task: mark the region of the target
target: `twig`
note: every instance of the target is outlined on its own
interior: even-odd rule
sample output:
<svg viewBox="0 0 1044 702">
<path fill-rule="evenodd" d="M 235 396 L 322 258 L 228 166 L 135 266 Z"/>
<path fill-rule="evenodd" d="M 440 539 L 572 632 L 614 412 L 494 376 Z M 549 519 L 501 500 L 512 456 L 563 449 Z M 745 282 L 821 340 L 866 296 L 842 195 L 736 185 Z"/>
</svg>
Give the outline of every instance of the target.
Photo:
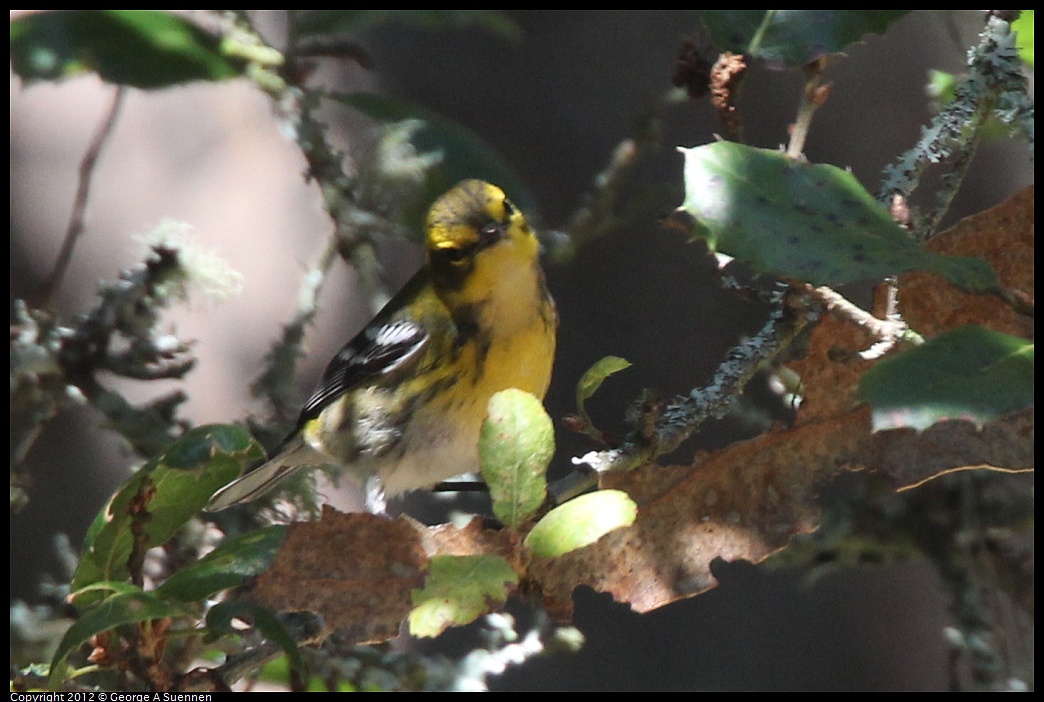
<svg viewBox="0 0 1044 702">
<path fill-rule="evenodd" d="M 295 14 L 289 15 L 288 41 L 282 70 L 277 73 L 278 62 L 254 66 L 251 73 L 257 86 L 269 95 L 293 136 L 307 163 L 306 177 L 316 183 L 326 210 L 334 226 L 332 237 L 317 261 L 307 272 L 303 281 L 298 310 L 268 354 L 264 370 L 251 387 L 253 394 L 267 399 L 280 423 L 288 419 L 292 410 L 292 383 L 306 328 L 317 312 L 319 294 L 338 255 L 354 267 L 375 308 L 387 298 L 382 280 L 382 271 L 367 224 L 370 220 L 358 201 L 357 183 L 343 168 L 344 155 L 326 140 L 326 126 L 314 116 L 323 93 L 305 88 L 303 84 L 309 73 L 298 65 L 298 57 L 307 58 L 308 39 L 299 35 L 294 24 Z M 252 25 L 248 14 L 228 13 L 224 32 L 227 40 L 247 48 L 267 45 Z"/>
<path fill-rule="evenodd" d="M 45 309 L 49 308 L 54 294 L 60 286 L 71 260 L 74 248 L 85 227 L 85 214 L 94 172 L 101 153 L 113 130 L 121 108 L 125 92 L 123 86 L 116 86 L 111 103 L 105 118 L 90 143 L 80 165 L 78 186 L 64 240 L 53 270 L 39 293 L 39 306 Z"/>
<path fill-rule="evenodd" d="M 618 219 L 614 214 L 614 206 L 628 174 L 642 157 L 659 146 L 661 142 L 662 116 L 664 109 L 682 99 L 685 94 L 682 89 L 672 89 L 661 95 L 644 115 L 640 117 L 633 136 L 620 142 L 613 151 L 608 164 L 595 178 L 593 187 L 580 208 L 573 214 L 565 228 L 569 235 L 568 243 L 551 250 L 551 259 L 563 263 L 585 244 L 610 230 L 618 224 Z"/>
<path fill-rule="evenodd" d="M 175 419 L 176 409 L 186 398 L 178 390 L 139 408 L 105 386 L 99 378 L 101 371 L 136 379 L 181 378 L 195 364 L 188 345 L 171 336 L 157 333 L 161 310 L 173 300 L 184 295 L 193 273 L 182 264 L 181 249 L 172 244 L 154 246 L 145 264 L 122 272 L 117 280 L 101 283 L 98 303 L 72 327 L 64 326 L 51 314 L 16 303 L 16 325 L 11 342 L 11 385 L 12 437 L 11 462 L 16 466 L 24 459 L 44 424 L 70 405 L 87 401 L 105 414 L 110 427 L 122 434 L 142 455 L 152 455 L 166 447 L 185 427 Z"/>
<path fill-rule="evenodd" d="M 598 473 L 620 470 L 629 470 L 674 450 L 705 420 L 724 416 L 741 394 L 741 390 L 752 377 L 785 350 L 804 327 L 818 316 L 818 312 L 803 305 L 786 303 L 787 292 L 775 295 L 778 304 L 761 330 L 754 336 L 732 349 L 707 387 L 693 390 L 686 396 L 678 397 L 664 407 L 639 408 L 639 414 L 647 415 L 651 411 L 657 414 L 651 428 L 639 418 L 638 427 L 618 448 L 591 452 L 581 457 L 572 459 L 573 465 L 586 465 Z"/>
<path fill-rule="evenodd" d="M 954 98 L 926 127 L 920 140 L 894 163 L 886 168 L 884 182 L 876 198 L 884 205 L 891 205 L 897 195 L 907 200 L 920 183 L 921 176 L 930 164 L 943 162 L 957 156 L 956 174 L 945 184 L 938 209 L 915 231 L 915 239 L 924 240 L 933 236 L 943 213 L 959 183 L 987 117 L 991 114 L 1020 128 L 1033 149 L 1033 105 L 1026 92 L 1026 81 L 1008 22 L 1004 18 L 991 14 L 981 35 L 979 44 L 969 53 L 968 76 L 956 87 Z"/>
<path fill-rule="evenodd" d="M 197 668 L 175 679 L 174 689 L 179 692 L 202 692 L 225 691 L 230 690 L 230 685 L 255 672 L 267 663 L 286 654 L 285 650 L 278 644 L 267 640 L 239 654 L 229 656 L 223 664 L 214 668 Z M 322 630 L 322 622 L 318 616 L 307 612 L 279 614 L 278 618 L 289 636 L 299 647 L 313 646 L 321 643 L 325 636 Z"/>
<path fill-rule="evenodd" d="M 796 119 L 791 129 L 791 136 L 787 150 L 787 156 L 792 159 L 799 159 L 804 158 L 803 153 L 814 113 L 825 101 L 829 95 L 830 84 L 820 85 L 819 81 L 827 59 L 824 57 L 812 62 L 804 67 L 807 77 Z"/>
<path fill-rule="evenodd" d="M 894 312 L 895 288 L 889 284 L 887 294 L 889 298 L 889 311 L 883 319 L 877 317 L 853 303 L 831 288 L 824 286 L 815 288 L 809 287 L 809 293 L 822 302 L 828 311 L 848 319 L 867 331 L 880 341 L 859 354 L 865 360 L 873 360 L 881 356 L 900 342 L 923 343 L 923 337 L 909 329 L 908 325 Z"/>
<path fill-rule="evenodd" d="M 270 403 L 275 417 L 282 423 L 291 422 L 297 403 L 293 400 L 295 367 L 300 354 L 306 327 L 310 324 L 318 310 L 318 300 L 332 264 L 337 258 L 337 243 L 331 240 L 317 262 L 304 277 L 299 297 L 300 303 L 293 320 L 284 326 L 282 335 L 273 345 L 266 357 L 264 370 L 251 386 L 251 392 L 256 397 L 263 397 Z"/>
</svg>

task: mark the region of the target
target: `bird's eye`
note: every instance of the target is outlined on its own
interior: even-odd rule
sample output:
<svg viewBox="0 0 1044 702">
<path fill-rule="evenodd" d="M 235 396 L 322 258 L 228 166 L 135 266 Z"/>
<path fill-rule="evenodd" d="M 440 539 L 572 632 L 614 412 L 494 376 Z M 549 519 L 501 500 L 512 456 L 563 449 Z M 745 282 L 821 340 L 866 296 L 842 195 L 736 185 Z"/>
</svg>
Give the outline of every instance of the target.
<svg viewBox="0 0 1044 702">
<path fill-rule="evenodd" d="M 495 222 L 491 222 L 480 228 L 480 233 L 482 240 L 487 241 L 499 238 L 502 233 L 501 226 Z"/>
</svg>

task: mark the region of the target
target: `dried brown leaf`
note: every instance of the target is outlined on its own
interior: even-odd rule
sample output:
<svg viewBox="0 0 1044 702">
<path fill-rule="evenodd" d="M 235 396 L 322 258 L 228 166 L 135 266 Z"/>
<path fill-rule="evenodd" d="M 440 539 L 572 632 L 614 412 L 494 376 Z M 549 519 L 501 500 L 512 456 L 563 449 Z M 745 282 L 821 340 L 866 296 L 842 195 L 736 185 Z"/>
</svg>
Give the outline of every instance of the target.
<svg viewBox="0 0 1044 702">
<path fill-rule="evenodd" d="M 1003 286 L 1032 301 L 1034 290 L 1034 187 L 1030 186 L 995 207 L 967 218 L 929 242 L 927 248 L 938 253 L 957 256 L 975 256 L 985 259 L 996 273 Z M 968 324 L 976 324 L 1027 339 L 1033 339 L 1034 321 L 1031 315 L 1021 314 L 995 296 L 963 293 L 932 272 L 914 272 L 900 277 L 900 307 L 903 315 L 912 328 L 927 337 L 933 337 L 947 330 Z"/>
<path fill-rule="evenodd" d="M 861 459 L 865 466 L 891 475 L 899 490 L 911 489 L 940 476 L 962 470 L 989 469 L 1005 472 L 1032 472 L 1034 464 L 1034 409 L 1028 408 L 985 424 L 979 429 L 972 422 L 955 420 L 938 423 L 921 432 L 910 429 L 898 429 L 874 434 L 863 452 Z"/>
<path fill-rule="evenodd" d="M 851 410 L 857 403 L 856 392 L 860 377 L 873 363 L 862 359 L 857 353 L 867 348 L 875 341 L 866 330 L 849 321 L 831 316 L 825 316 L 810 332 L 807 352 L 804 358 L 789 363 L 788 367 L 801 378 L 801 402 L 796 420 L 797 424 L 806 424 L 843 415 Z"/>
<path fill-rule="evenodd" d="M 513 563 L 520 562 L 508 533 L 484 528 L 479 518 L 462 528 L 446 525 L 426 527 L 405 516 L 393 520 L 369 514 L 344 514 L 326 506 L 319 521 L 293 524 L 271 568 L 258 578 L 250 592 L 251 599 L 277 612 L 306 611 L 322 614 L 328 632 L 335 632 L 344 639 L 362 643 L 385 641 L 397 635 L 401 624 L 412 608 L 411 590 L 423 587 L 429 559 L 437 555 L 455 555 L 500 554 Z"/>
<path fill-rule="evenodd" d="M 606 476 L 605 485 L 627 491 L 640 507 L 635 525 L 612 532 L 595 544 L 555 559 L 534 559 L 529 573 L 538 583 L 550 613 L 564 619 L 571 613 L 571 593 L 576 585 L 586 584 L 644 612 L 685 597 L 696 595 L 717 585 L 709 567 L 714 559 L 759 561 L 784 546 L 794 534 L 810 532 L 816 525 L 815 495 L 821 484 L 840 469 L 834 457 L 854 453 L 859 435 L 840 426 L 827 430 L 820 426 L 773 432 L 753 440 L 732 445 L 720 451 L 699 456 L 692 467 L 646 465 L 630 473 Z"/>
<path fill-rule="evenodd" d="M 792 536 L 816 529 L 819 512 L 815 500 L 818 490 L 843 470 L 875 470 L 889 474 L 898 489 L 909 489 L 938 476 L 960 470 L 986 468 L 1014 472 L 1032 471 L 1034 414 L 1032 408 L 977 427 L 966 421 L 946 421 L 919 433 L 909 429 L 872 433 L 869 409 L 859 404 L 856 392 L 860 377 L 874 364 L 857 355 L 875 341 L 866 330 L 845 319 L 827 316 L 811 331 L 806 357 L 789 365 L 802 379 L 803 400 L 793 429 L 775 429 L 766 435 L 697 457 L 692 467 L 646 465 L 631 473 L 607 476 L 604 485 L 626 490 L 640 506 L 634 526 L 614 531 L 595 544 L 557 559 L 535 559 L 529 571 L 552 614 L 564 619 L 572 613 L 572 589 L 586 583 L 643 613 L 716 586 L 710 566 L 715 559 L 759 562 L 785 546 Z M 1031 188 L 994 209 L 967 220 L 932 242 L 934 250 L 957 255 L 979 255 L 990 261 L 1005 286 L 1032 300 L 1032 192 Z M 965 295 L 930 273 L 904 276 L 900 285 L 904 313 L 916 330 L 931 335 L 969 322 L 1012 333 L 1032 336 L 1032 322 L 995 297 Z"/>
<path fill-rule="evenodd" d="M 320 521 L 293 524 L 271 568 L 259 577 L 250 596 L 260 604 L 276 611 L 308 611 L 322 614 L 327 629 L 356 642 L 375 642 L 394 637 L 411 608 L 410 591 L 423 585 L 427 556 L 421 544 L 421 526 L 405 518 L 393 520 L 369 514 L 343 514 L 325 506 Z"/>
<path fill-rule="evenodd" d="M 611 475 L 604 482 L 629 493 L 640 505 L 635 525 L 612 532 L 595 544 L 555 559 L 534 559 L 529 571 L 553 616 L 567 620 L 572 612 L 572 590 L 582 584 L 607 593 L 642 613 L 703 592 L 717 585 L 710 566 L 715 559 L 759 562 L 786 546 L 792 536 L 813 531 L 818 525 L 819 510 L 815 499 L 821 487 L 843 470 L 874 469 L 890 474 L 899 488 L 916 486 L 926 479 L 957 470 L 989 467 L 1018 473 L 1033 466 L 1033 411 L 1021 412 L 979 428 L 968 422 L 946 422 L 925 432 L 899 431 L 872 434 L 868 408 L 857 408 L 840 416 L 770 433 L 697 458 L 692 467 L 646 465 L 631 473 Z"/>
</svg>

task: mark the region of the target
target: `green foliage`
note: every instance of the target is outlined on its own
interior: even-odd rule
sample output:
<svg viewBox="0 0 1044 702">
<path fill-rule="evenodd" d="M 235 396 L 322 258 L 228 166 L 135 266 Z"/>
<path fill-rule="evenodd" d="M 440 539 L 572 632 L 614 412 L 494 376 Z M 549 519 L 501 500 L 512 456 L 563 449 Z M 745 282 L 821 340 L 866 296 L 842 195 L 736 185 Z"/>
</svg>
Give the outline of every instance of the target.
<svg viewBox="0 0 1044 702">
<path fill-rule="evenodd" d="M 1034 404 L 1034 343 L 974 325 L 967 325 L 944 333 L 922 345 L 881 361 L 863 375 L 859 387 L 860 396 L 872 405 L 874 431 L 909 427 L 922 430 L 944 419 L 967 419 L 979 424 Z"/>
<path fill-rule="evenodd" d="M 429 168 L 425 175 L 424 188 L 406 214 L 406 219 L 414 231 L 422 232 L 424 214 L 437 197 L 464 179 L 475 178 L 498 184 L 525 212 L 536 212 L 536 200 L 515 169 L 484 139 L 459 123 L 428 109 L 387 96 L 370 93 L 355 93 L 347 95 L 330 95 L 330 99 L 358 111 L 374 120 L 388 124 L 409 121 L 416 121 L 418 126 L 413 132 L 410 141 L 419 152 L 436 152 L 440 157 L 437 164 Z"/>
<path fill-rule="evenodd" d="M 168 618 L 189 617 L 193 615 L 192 609 L 181 603 L 165 599 L 154 593 L 144 592 L 128 583 L 104 583 L 105 588 L 112 593 L 99 604 L 84 612 L 63 637 L 54 655 L 50 669 L 50 687 L 58 690 L 67 675 L 66 661 L 70 653 L 93 637 L 122 625 L 139 623 Z"/>
<path fill-rule="evenodd" d="M 1027 66 L 1032 70 L 1034 67 L 1034 10 L 1023 10 L 1019 18 L 1012 25 L 1012 29 L 1017 33 L 1016 42 L 1020 57 Z"/>
<path fill-rule="evenodd" d="M 199 560 L 175 572 L 157 588 L 156 593 L 163 597 L 188 603 L 201 601 L 223 590 L 244 585 L 252 578 L 264 572 L 271 564 L 286 535 L 286 525 L 272 525 L 261 529 L 226 538 L 212 551 Z"/>
<path fill-rule="evenodd" d="M 912 240 L 848 171 L 824 164 L 810 164 L 790 158 L 779 152 L 728 142 L 719 142 L 681 151 L 685 157 L 684 175 L 686 192 L 683 208 L 698 223 L 695 233 L 705 239 L 710 250 L 741 260 L 759 272 L 776 274 L 819 285 L 839 285 L 860 280 L 877 279 L 917 269 L 935 271 L 963 289 L 981 292 L 996 288 L 996 277 L 981 259 L 942 256 L 928 251 Z"/>
<path fill-rule="evenodd" d="M 489 611 L 491 605 L 499 605 L 506 601 L 510 586 L 517 584 L 518 576 L 507 562 L 498 556 L 478 555 L 474 556 L 438 556 L 430 560 L 429 572 L 423 589 L 413 591 L 412 600 L 414 607 L 409 616 L 410 633 L 416 636 L 429 637 L 438 635 L 448 627 L 468 624 Z"/>
<path fill-rule="evenodd" d="M 494 513 L 506 526 L 517 527 L 538 509 L 545 499 L 547 490 L 546 471 L 554 452 L 554 430 L 551 420 L 538 399 L 529 393 L 514 388 L 496 393 L 490 400 L 487 417 L 482 426 L 479 442 L 480 463 L 483 477 L 489 487 Z"/>
<path fill-rule="evenodd" d="M 576 392 L 576 402 L 578 414 L 588 425 L 592 423 L 585 406 L 587 399 L 594 395 L 608 377 L 631 366 L 630 362 L 620 357 L 614 356 L 605 356 L 589 368 L 581 378 L 577 385 Z"/>
<path fill-rule="evenodd" d="M 190 430 L 166 452 L 148 463 L 119 488 L 105 509 L 98 514 L 88 531 L 83 555 L 72 581 L 73 592 L 99 581 L 117 581 L 129 579 L 132 567 L 129 561 L 133 552 L 142 558 L 145 550 L 163 544 L 204 507 L 212 494 L 239 474 L 245 466 L 264 457 L 264 451 L 243 428 L 226 425 L 209 425 Z"/>
<path fill-rule="evenodd" d="M 227 588 L 239 586 L 268 569 L 284 537 L 287 527 L 278 525 L 227 539 L 202 559 L 175 573 L 151 593 L 127 581 L 141 576 L 145 550 L 164 544 L 203 508 L 214 491 L 240 473 L 243 467 L 265 456 L 260 447 L 246 431 L 236 426 L 212 425 L 190 430 L 166 452 L 137 471 L 117 492 L 92 525 L 87 536 L 84 553 L 73 577 L 73 599 L 82 614 L 60 643 L 51 665 L 51 685 L 60 687 L 67 673 L 66 661 L 70 653 L 92 637 L 125 625 L 167 619 L 183 622 L 195 621 L 199 613 L 195 608 L 208 597 Z M 270 613 L 258 613 L 255 608 L 248 611 L 263 633 L 284 647 L 290 656 L 297 655 L 296 647 Z M 210 611 L 215 630 L 222 631 L 231 617 L 241 615 L 241 607 L 227 603 Z"/>
<path fill-rule="evenodd" d="M 207 627 L 212 636 L 222 633 L 233 634 L 237 632 L 232 626 L 232 620 L 237 619 L 248 621 L 269 640 L 277 644 L 285 653 L 291 666 L 297 670 L 304 670 L 305 666 L 296 642 L 293 637 L 273 613 L 264 608 L 247 601 L 239 600 L 229 600 L 213 606 L 207 614 L 206 621 Z"/>
<path fill-rule="evenodd" d="M 525 538 L 525 545 L 534 555 L 542 557 L 556 557 L 591 544 L 612 530 L 631 525 L 637 517 L 637 504 L 625 493 L 618 490 L 601 490 L 582 495 L 553 509 L 539 521 Z"/>
<path fill-rule="evenodd" d="M 715 43 L 723 49 L 759 58 L 776 67 L 793 67 L 807 64 L 825 55 L 839 52 L 868 33 L 882 33 L 893 23 L 910 11 L 904 10 L 705 10 L 701 12 L 702 20 Z"/>
<path fill-rule="evenodd" d="M 224 54 L 221 49 L 221 40 L 180 18 L 158 10 L 60 10 L 27 15 L 10 22 L 11 61 L 15 72 L 26 80 L 54 80 L 93 71 L 108 82 L 146 89 L 167 87 L 195 80 L 221 80 L 241 75 L 245 65 L 242 61 Z"/>
</svg>

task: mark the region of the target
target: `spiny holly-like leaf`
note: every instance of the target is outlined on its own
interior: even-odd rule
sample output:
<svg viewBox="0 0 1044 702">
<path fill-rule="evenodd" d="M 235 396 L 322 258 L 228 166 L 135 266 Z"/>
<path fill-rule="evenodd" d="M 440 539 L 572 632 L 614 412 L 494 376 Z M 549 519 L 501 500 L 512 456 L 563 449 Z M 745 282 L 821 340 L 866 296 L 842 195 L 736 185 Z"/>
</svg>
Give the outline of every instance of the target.
<svg viewBox="0 0 1044 702">
<path fill-rule="evenodd" d="M 14 70 L 25 80 L 55 80 L 92 71 L 108 82 L 146 89 L 166 87 L 195 80 L 218 80 L 236 77 L 242 73 L 244 62 L 222 53 L 219 38 L 180 18 L 157 10 L 60 10 L 27 15 L 10 23 L 11 60 Z"/>
<path fill-rule="evenodd" d="M 204 507 L 214 492 L 237 476 L 245 465 L 264 458 L 264 451 L 243 428 L 227 425 L 210 425 L 190 430 L 164 454 L 148 463 L 120 487 L 107 506 L 95 519 L 88 531 L 84 552 L 73 578 L 72 585 L 74 591 L 99 580 L 123 580 L 129 576 L 128 559 L 133 548 L 135 523 L 141 526 L 141 546 L 149 548 L 165 543 L 191 518 Z"/>
<path fill-rule="evenodd" d="M 839 52 L 868 33 L 882 33 L 894 22 L 909 12 L 908 10 L 706 10 L 701 12 L 702 20 L 716 44 L 723 49 L 759 58 L 774 67 L 793 67 L 807 64 L 825 55 Z"/>
<path fill-rule="evenodd" d="M 531 394 L 517 389 L 508 389 L 495 394 L 489 402 L 487 418 L 482 425 L 479 442 L 480 463 L 483 477 L 489 487 L 494 513 L 508 527 L 518 526 L 539 508 L 546 496 L 546 471 L 554 452 L 554 431 L 552 422 L 538 399 Z"/>
<path fill-rule="evenodd" d="M 226 539 L 212 551 L 196 562 L 177 571 L 157 588 L 156 592 L 164 597 L 186 602 L 197 602 L 225 589 L 241 586 L 254 577 L 267 570 L 286 536 L 287 527 L 283 525 L 273 525 L 268 527 Z"/>
<path fill-rule="evenodd" d="M 525 540 L 526 547 L 537 557 L 555 557 L 594 543 L 609 531 L 632 524 L 637 516 L 637 506 L 626 493 L 618 490 L 600 490 L 595 492 L 582 495 L 553 509 L 536 524 Z"/>
<path fill-rule="evenodd" d="M 686 198 L 682 208 L 697 221 L 697 235 L 704 237 L 710 249 L 741 260 L 758 271 L 795 278 L 817 285 L 839 285 L 859 280 L 878 279 L 919 268 L 940 274 L 962 289 L 981 293 L 996 288 L 996 278 L 986 263 L 976 258 L 949 257 L 929 252 L 911 240 L 849 172 L 829 165 L 798 162 L 776 151 L 758 149 L 730 142 L 720 142 L 684 150 Z"/>
<path fill-rule="evenodd" d="M 468 624 L 506 601 L 510 588 L 518 583 L 518 576 L 507 561 L 498 556 L 488 555 L 468 556 L 437 556 L 431 559 L 424 587 L 411 593 L 414 609 L 409 613 L 410 633 L 416 636 L 431 637 L 439 635 L 448 627 Z"/>
<path fill-rule="evenodd" d="M 165 599 L 154 593 L 145 592 L 126 584 L 118 584 L 130 589 L 107 598 L 98 605 L 86 611 L 65 634 L 54 655 L 51 665 L 50 686 L 56 690 L 65 679 L 67 658 L 73 651 L 93 637 L 121 625 L 166 618 L 195 616 L 192 610 L 183 604 Z"/>
<path fill-rule="evenodd" d="M 945 419 L 968 419 L 979 425 L 1013 411 L 1033 405 L 1034 399 L 1034 343 L 972 324 L 944 333 L 922 345 L 881 361 L 865 373 L 859 384 L 859 394 L 873 407 L 873 427 L 875 431 L 900 428 L 923 429 Z"/>
<path fill-rule="evenodd" d="M 577 409 L 580 416 L 588 425 L 592 424 L 585 407 L 586 400 L 594 394 L 608 377 L 631 366 L 630 362 L 620 357 L 612 356 L 605 356 L 588 369 L 581 378 L 577 385 L 576 394 Z"/>
</svg>

